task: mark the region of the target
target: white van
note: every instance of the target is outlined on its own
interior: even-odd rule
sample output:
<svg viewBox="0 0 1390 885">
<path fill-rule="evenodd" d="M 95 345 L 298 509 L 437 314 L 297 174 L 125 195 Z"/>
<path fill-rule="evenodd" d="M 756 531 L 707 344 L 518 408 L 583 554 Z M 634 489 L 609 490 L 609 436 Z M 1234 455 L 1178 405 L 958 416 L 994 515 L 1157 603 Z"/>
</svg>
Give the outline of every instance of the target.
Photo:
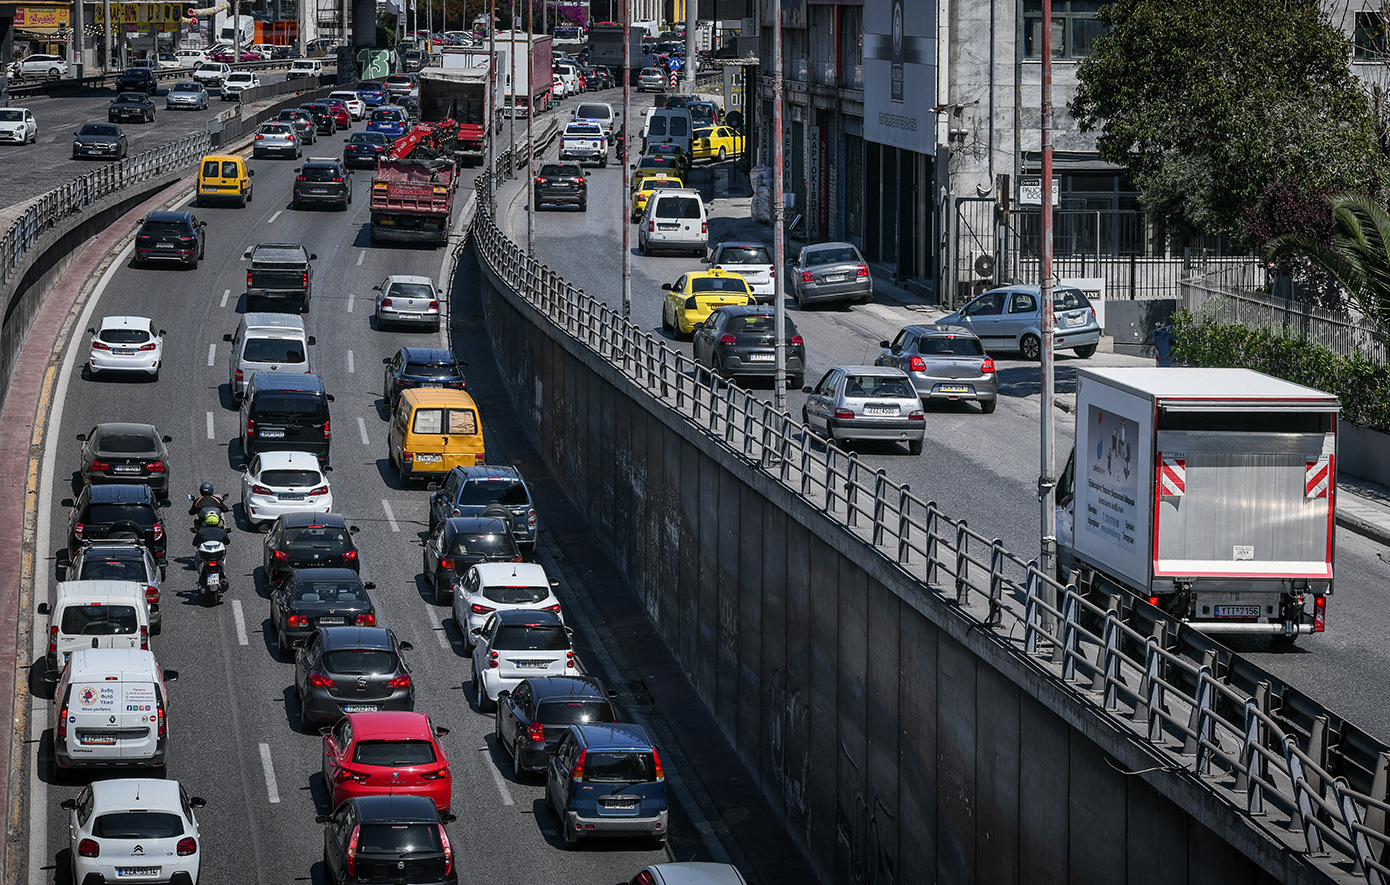
<svg viewBox="0 0 1390 885">
<path fill-rule="evenodd" d="M 314 59 L 297 59 L 292 62 L 286 76 L 287 79 L 294 79 L 320 76 L 322 72 L 322 62 Z"/>
<path fill-rule="evenodd" d="M 72 653 L 58 683 L 54 698 L 53 761 L 57 768 L 134 766 L 164 768 L 168 752 L 166 683 L 178 679 L 177 671 L 162 671 L 151 651 L 134 649 L 84 648 Z"/>
<path fill-rule="evenodd" d="M 298 315 L 263 312 L 244 313 L 235 335 L 225 335 L 223 340 L 231 343 L 229 362 L 229 383 L 233 399 L 239 402 L 252 375 L 259 371 L 292 372 L 311 373 L 308 347 L 315 344 L 315 338 L 306 334 L 302 319 Z"/>
<path fill-rule="evenodd" d="M 46 656 L 48 671 L 55 675 L 61 670 L 68 656 L 78 649 L 105 648 L 148 650 L 151 627 L 145 584 L 133 581 L 113 580 L 77 580 L 57 583 L 53 608 L 41 602 L 36 611 L 50 616 L 48 646 Z"/>
<path fill-rule="evenodd" d="M 654 191 L 646 204 L 645 212 L 638 226 L 638 249 L 641 254 L 649 255 L 656 251 L 684 251 L 704 256 L 708 247 L 708 233 L 706 208 L 698 191 L 689 187 Z"/>
<path fill-rule="evenodd" d="M 693 133 L 693 122 L 689 110 L 684 108 L 661 108 L 650 111 L 641 148 L 645 152 L 649 144 L 668 143 L 679 145 L 688 157 L 691 153 Z"/>
</svg>

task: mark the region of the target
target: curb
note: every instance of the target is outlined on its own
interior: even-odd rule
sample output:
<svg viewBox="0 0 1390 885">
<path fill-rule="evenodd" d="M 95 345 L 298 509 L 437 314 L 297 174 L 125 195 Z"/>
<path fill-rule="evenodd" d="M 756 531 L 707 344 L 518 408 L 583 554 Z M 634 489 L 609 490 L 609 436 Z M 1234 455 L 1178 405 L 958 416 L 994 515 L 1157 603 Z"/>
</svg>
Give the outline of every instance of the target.
<svg viewBox="0 0 1390 885">
<path fill-rule="evenodd" d="M 1375 524 L 1368 521 L 1344 512 L 1340 512 L 1334 517 L 1337 525 L 1378 543 L 1390 546 L 1390 529 Z"/>
</svg>

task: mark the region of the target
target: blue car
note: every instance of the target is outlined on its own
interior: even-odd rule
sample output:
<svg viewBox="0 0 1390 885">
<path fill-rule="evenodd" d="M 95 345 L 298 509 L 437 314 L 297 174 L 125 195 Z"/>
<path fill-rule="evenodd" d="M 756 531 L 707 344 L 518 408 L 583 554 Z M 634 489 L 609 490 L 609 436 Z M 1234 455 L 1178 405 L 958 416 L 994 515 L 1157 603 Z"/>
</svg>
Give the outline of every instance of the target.
<svg viewBox="0 0 1390 885">
<path fill-rule="evenodd" d="M 403 108 L 391 107 L 381 107 L 371 112 L 366 131 L 371 132 L 381 132 L 389 139 L 394 141 L 404 136 L 409 127 L 407 115 Z"/>
<path fill-rule="evenodd" d="M 566 849 L 575 847 L 580 839 L 604 836 L 647 836 L 659 845 L 666 843 L 668 828 L 668 806 L 664 773 L 657 747 L 643 728 L 630 723 L 571 725 L 558 743 L 547 767 L 546 798 L 560 820 Z"/>
<path fill-rule="evenodd" d="M 368 109 L 374 109 L 387 103 L 387 97 L 384 88 L 378 84 L 359 86 L 356 92 L 366 105 Z"/>
</svg>

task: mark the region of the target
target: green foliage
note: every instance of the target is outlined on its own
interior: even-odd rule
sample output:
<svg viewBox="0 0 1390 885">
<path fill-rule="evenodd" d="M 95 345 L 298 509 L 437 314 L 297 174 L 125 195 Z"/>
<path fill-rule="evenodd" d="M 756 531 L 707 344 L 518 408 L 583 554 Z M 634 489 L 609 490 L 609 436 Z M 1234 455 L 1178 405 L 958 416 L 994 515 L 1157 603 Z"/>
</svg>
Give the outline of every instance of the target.
<svg viewBox="0 0 1390 885">
<path fill-rule="evenodd" d="M 1212 322 L 1182 310 L 1174 318 L 1172 360 L 1192 366 L 1248 368 L 1338 395 L 1344 419 L 1360 426 L 1390 432 L 1390 376 L 1386 369 L 1360 354 L 1345 356 L 1296 336 L 1270 329 Z"/>
<path fill-rule="evenodd" d="M 1101 6 L 1100 16 L 1110 31 L 1095 41 L 1095 52 L 1078 67 L 1079 89 L 1068 107 L 1084 131 L 1099 130 L 1098 148 L 1102 158 L 1130 168 L 1149 208 L 1166 215 L 1182 233 L 1242 237 L 1241 212 L 1257 204 L 1269 186 L 1288 181 L 1309 192 L 1368 190 L 1386 169 L 1366 95 L 1350 71 L 1348 43 L 1314 0 L 1118 0 Z"/>
<path fill-rule="evenodd" d="M 1306 256 L 1346 290 L 1367 318 L 1383 326 L 1390 325 L 1390 212 L 1374 200 L 1360 193 L 1334 197 L 1329 200 L 1333 223 L 1331 241 L 1324 241 L 1312 236 L 1288 235 L 1277 237 L 1268 244 L 1267 253 L 1274 258 L 1295 254 Z"/>
</svg>

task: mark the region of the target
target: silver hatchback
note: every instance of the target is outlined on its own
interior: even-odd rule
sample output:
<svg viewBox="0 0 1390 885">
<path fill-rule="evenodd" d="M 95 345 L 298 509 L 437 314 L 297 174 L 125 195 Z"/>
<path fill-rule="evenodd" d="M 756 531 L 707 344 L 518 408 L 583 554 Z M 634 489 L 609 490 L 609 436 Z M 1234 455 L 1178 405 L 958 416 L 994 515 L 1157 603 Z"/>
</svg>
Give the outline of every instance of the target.
<svg viewBox="0 0 1390 885">
<path fill-rule="evenodd" d="M 437 288 L 430 277 L 417 275 L 391 275 L 381 284 L 374 287 L 376 294 L 375 314 L 379 329 L 389 324 L 404 325 L 425 325 L 437 330 L 441 321 L 440 298 L 442 291 Z"/>
<path fill-rule="evenodd" d="M 1039 286 L 1012 286 L 986 291 L 959 310 L 940 319 L 937 324 L 967 329 L 975 334 L 989 351 L 1005 350 L 1021 352 L 1026 359 L 1038 360 L 1041 353 L 1041 299 Z M 1053 347 L 1058 350 L 1071 349 L 1082 359 L 1089 358 L 1096 352 L 1101 332 L 1094 310 L 1083 292 L 1073 287 L 1057 287 L 1052 290 L 1055 321 Z"/>
<path fill-rule="evenodd" d="M 792 264 L 789 277 L 793 295 L 800 306 L 815 302 L 846 300 L 869 302 L 873 301 L 873 282 L 867 263 L 851 243 L 833 242 L 805 246 Z"/>
<path fill-rule="evenodd" d="M 984 414 L 994 413 L 997 404 L 998 384 L 994 361 L 986 353 L 979 339 L 971 332 L 958 328 L 928 325 L 904 327 L 892 341 L 881 341 L 882 353 L 875 359 L 875 365 L 895 367 L 905 372 L 911 379 L 919 397 L 924 404 L 931 400 L 958 401 L 978 401 Z"/>
<path fill-rule="evenodd" d="M 921 454 L 925 433 L 925 420 L 921 402 L 910 378 L 899 369 L 879 366 L 837 366 L 830 369 L 814 387 L 803 388 L 808 397 L 802 411 L 803 423 L 822 433 L 830 440 L 887 440 L 906 442 L 911 455 Z"/>
<path fill-rule="evenodd" d="M 169 88 L 166 98 L 166 109 L 174 109 L 179 108 L 199 110 L 206 109 L 209 105 L 209 94 L 203 84 L 190 80 L 188 81 L 179 81 Z"/>
<path fill-rule="evenodd" d="M 293 124 L 286 122 L 271 122 L 262 124 L 253 141 L 253 157 L 258 158 L 273 156 L 280 156 L 294 159 L 302 156 L 302 144 Z"/>
</svg>

